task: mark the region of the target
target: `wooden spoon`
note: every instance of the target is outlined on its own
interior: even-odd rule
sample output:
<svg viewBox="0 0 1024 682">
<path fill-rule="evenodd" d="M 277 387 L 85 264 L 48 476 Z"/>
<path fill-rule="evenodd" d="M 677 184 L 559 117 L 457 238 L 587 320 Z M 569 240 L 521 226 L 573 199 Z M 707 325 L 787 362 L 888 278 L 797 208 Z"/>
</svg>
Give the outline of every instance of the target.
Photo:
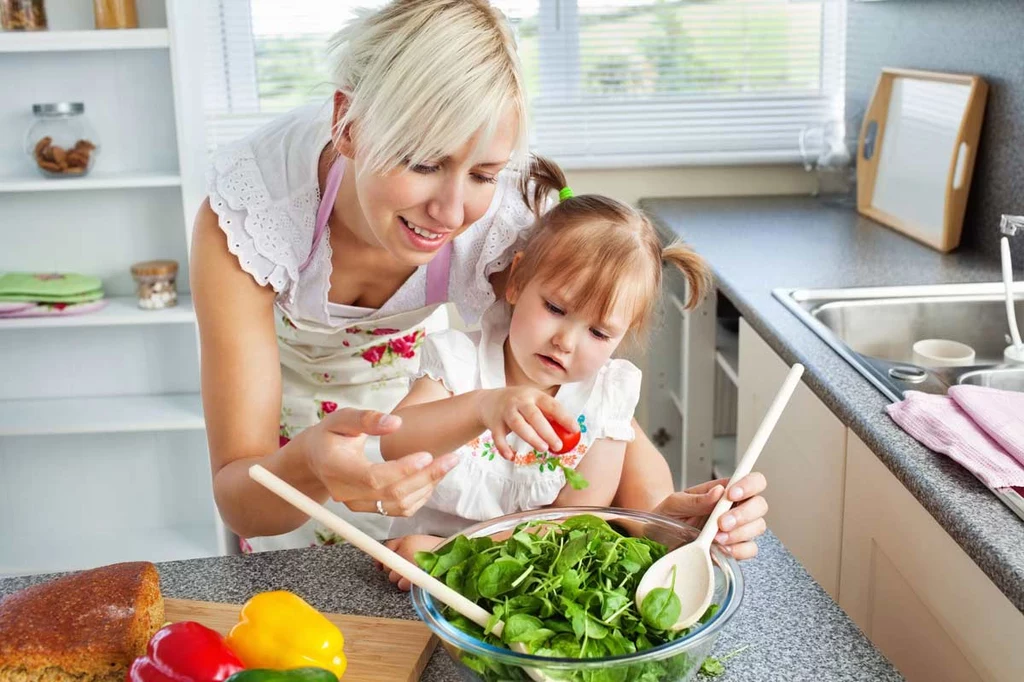
<svg viewBox="0 0 1024 682">
<path fill-rule="evenodd" d="M 673 589 L 681 603 L 679 618 L 670 629 L 679 630 L 690 627 L 699 620 L 711 604 L 715 583 L 713 566 L 710 553 L 712 542 L 718 531 L 718 519 L 734 504 L 727 496 L 733 485 L 750 472 L 795 389 L 805 369 L 801 364 L 795 364 L 791 369 L 742 458 L 738 463 L 722 497 L 712 511 L 696 540 L 667 554 L 652 565 L 641 579 L 636 592 L 637 608 L 642 607 L 643 601 L 651 591 L 657 588 Z"/>
<path fill-rule="evenodd" d="M 336 533 L 354 546 L 405 578 L 487 631 L 492 614 L 427 573 L 414 564 L 352 525 L 260 465 L 254 465 L 249 468 L 250 477 L 287 502 Z M 548 682 L 552 679 L 539 670 L 524 667 L 525 672 L 537 682 Z M 500 637 L 505 624 L 499 619 L 489 630 Z M 524 644 L 514 643 L 511 648 L 519 653 L 529 654 Z"/>
</svg>

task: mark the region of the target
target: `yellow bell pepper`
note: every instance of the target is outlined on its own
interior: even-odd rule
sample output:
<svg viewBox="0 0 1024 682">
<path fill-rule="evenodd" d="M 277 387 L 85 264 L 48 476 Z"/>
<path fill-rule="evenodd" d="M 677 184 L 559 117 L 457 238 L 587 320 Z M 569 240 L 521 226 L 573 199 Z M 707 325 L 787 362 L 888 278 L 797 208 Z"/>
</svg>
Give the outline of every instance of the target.
<svg viewBox="0 0 1024 682">
<path fill-rule="evenodd" d="M 226 640 L 228 645 L 248 668 L 265 668 L 281 670 L 312 666 L 329 670 L 340 678 L 348 665 L 343 651 L 344 639 L 340 630 L 323 615 L 295 594 L 285 591 L 273 591 L 256 594 L 243 607 L 240 614 L 240 622 L 233 627 Z"/>
</svg>

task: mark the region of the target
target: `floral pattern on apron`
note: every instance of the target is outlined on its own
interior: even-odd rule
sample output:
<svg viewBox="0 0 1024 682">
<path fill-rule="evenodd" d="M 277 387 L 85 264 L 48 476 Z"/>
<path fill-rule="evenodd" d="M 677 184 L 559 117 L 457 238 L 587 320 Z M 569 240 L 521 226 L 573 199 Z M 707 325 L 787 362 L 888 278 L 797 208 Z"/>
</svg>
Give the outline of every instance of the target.
<svg viewBox="0 0 1024 682">
<path fill-rule="evenodd" d="M 449 327 L 449 309 L 446 302 L 451 246 L 448 242 L 427 267 L 427 305 L 419 309 L 366 321 L 353 320 L 351 325 L 338 328 L 292 319 L 279 307 L 274 311 L 282 374 L 282 404 L 279 437 L 281 445 L 336 410 L 348 407 L 391 412 L 408 391 L 411 379 L 419 369 L 419 350 L 426 335 Z M 241 539 L 242 552 L 261 551 L 333 544 L 341 540 L 333 532 L 310 521 L 294 531 L 276 536 Z M 372 536 L 381 539 L 388 537 L 392 519 L 377 514 L 353 512 L 343 504 L 328 501 L 325 506 Z M 337 163 L 330 170 L 317 218 L 314 246 L 319 242 L 335 199 L 343 167 Z M 366 456 L 370 461 L 381 462 L 378 438 L 369 438 L 366 444 Z"/>
</svg>

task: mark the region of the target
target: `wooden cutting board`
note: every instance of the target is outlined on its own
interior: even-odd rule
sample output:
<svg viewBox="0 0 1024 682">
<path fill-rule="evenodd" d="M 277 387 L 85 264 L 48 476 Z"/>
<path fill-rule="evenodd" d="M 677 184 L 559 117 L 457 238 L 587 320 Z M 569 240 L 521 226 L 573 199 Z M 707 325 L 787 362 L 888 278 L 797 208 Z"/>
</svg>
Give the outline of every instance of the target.
<svg viewBox="0 0 1024 682">
<path fill-rule="evenodd" d="M 344 651 L 349 664 L 342 682 L 379 682 L 383 680 L 399 682 L 414 682 L 418 681 L 437 643 L 437 639 L 423 623 L 414 621 L 324 613 L 324 615 L 341 629 L 345 640 Z M 241 605 L 165 598 L 165 617 L 169 622 L 196 621 L 225 635 L 238 622 Z"/>
</svg>

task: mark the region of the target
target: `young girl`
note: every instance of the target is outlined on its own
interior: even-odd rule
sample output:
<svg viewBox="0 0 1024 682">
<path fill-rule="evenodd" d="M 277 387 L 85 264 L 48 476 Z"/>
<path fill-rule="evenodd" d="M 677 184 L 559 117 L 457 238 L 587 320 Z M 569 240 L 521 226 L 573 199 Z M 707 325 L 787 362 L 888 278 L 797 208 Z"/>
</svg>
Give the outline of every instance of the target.
<svg viewBox="0 0 1024 682">
<path fill-rule="evenodd" d="M 611 358 L 624 340 L 642 340 L 656 309 L 661 286 L 663 261 L 676 266 L 689 280 L 689 306 L 700 300 L 707 286 L 708 272 L 702 259 L 680 243 L 663 248 L 651 221 L 638 211 L 615 200 L 597 195 L 572 196 L 561 170 L 548 160 L 535 159 L 532 170 L 535 189 L 530 201 L 535 211 L 551 192 L 558 191 L 561 202 L 541 216 L 524 250 L 514 257 L 504 298 L 483 314 L 480 332 L 469 334 L 451 330 L 429 335 L 423 345 L 419 378 L 393 413 L 402 418 L 402 428 L 380 440 L 384 459 L 394 459 L 422 449 L 438 455 L 456 450 L 461 460 L 414 517 L 396 520 L 391 533 L 448 536 L 477 521 L 544 506 L 610 505 L 618 486 L 626 443 L 635 437 L 631 422 L 640 391 L 641 372 L 627 360 Z M 405 555 L 436 544 L 437 537 L 402 540 L 400 548 Z M 579 441 L 565 452 L 555 424 L 569 443 Z"/>
</svg>

